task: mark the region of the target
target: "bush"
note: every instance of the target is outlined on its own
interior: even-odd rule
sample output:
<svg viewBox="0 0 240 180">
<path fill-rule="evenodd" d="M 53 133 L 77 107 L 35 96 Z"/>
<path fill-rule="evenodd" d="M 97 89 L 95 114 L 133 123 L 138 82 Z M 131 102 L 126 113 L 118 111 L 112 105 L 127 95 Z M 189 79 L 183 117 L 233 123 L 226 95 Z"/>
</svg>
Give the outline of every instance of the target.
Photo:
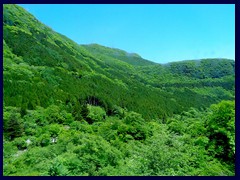
<svg viewBox="0 0 240 180">
<path fill-rule="evenodd" d="M 102 108 L 98 106 L 94 106 L 88 105 L 89 113 L 87 116 L 87 120 L 91 125 L 93 122 L 97 122 L 105 120 L 106 116 L 106 114 L 105 110 L 102 109 Z"/>
<path fill-rule="evenodd" d="M 14 141 L 14 143 L 17 147 L 19 150 L 23 150 L 27 148 L 27 144 L 25 139 L 21 137 L 20 138 L 16 138 Z"/>
<path fill-rule="evenodd" d="M 43 147 L 46 146 L 48 146 L 50 143 L 50 134 L 45 134 L 41 135 L 38 139 L 38 144 Z"/>
</svg>

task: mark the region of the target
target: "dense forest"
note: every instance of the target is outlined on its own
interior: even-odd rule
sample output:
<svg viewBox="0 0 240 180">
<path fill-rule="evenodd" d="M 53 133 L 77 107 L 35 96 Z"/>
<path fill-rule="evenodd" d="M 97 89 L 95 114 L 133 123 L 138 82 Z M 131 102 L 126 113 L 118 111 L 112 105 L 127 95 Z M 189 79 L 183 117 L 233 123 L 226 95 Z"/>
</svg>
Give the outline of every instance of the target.
<svg viewBox="0 0 240 180">
<path fill-rule="evenodd" d="M 18 5 L 3 5 L 3 176 L 139 176 L 235 176 L 235 61 L 228 59 L 213 59 L 187 60 L 163 64 L 159 64 L 143 58 L 135 53 L 129 53 L 119 49 L 102 46 L 97 44 L 80 45 L 68 38 L 56 32 L 39 21 L 32 15 Z"/>
</svg>

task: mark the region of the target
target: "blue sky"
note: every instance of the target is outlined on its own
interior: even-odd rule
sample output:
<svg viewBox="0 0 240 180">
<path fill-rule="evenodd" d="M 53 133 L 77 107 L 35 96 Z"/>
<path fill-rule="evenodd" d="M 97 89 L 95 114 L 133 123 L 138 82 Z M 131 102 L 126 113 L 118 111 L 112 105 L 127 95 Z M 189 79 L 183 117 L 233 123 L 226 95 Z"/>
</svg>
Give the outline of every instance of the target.
<svg viewBox="0 0 240 180">
<path fill-rule="evenodd" d="M 125 5 L 106 5 L 102 4 L 88 5 L 81 4 L 75 5 L 53 5 L 49 4 L 45 5 L 25 4 L 22 6 L 42 22 L 50 27 L 54 30 L 70 38 L 79 44 L 88 44 L 95 43 L 110 47 L 122 49 L 131 53 L 137 53 L 144 58 L 155 62 L 162 63 L 183 60 L 210 58 L 224 58 L 235 59 L 235 5 L 226 4 L 220 5 L 186 5 L 182 4 L 176 5 L 166 5 L 162 4 L 152 5 L 148 4 L 144 5 L 131 4 Z"/>
</svg>

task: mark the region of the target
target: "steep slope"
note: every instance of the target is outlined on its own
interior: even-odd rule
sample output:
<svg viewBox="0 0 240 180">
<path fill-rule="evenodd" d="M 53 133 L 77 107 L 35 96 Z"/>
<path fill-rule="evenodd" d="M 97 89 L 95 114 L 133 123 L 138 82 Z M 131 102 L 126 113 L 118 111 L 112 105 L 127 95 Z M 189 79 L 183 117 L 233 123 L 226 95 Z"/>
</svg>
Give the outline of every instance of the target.
<svg viewBox="0 0 240 180">
<path fill-rule="evenodd" d="M 171 63 L 170 66 L 166 65 L 159 65 L 143 59 L 139 56 L 135 54 L 130 55 L 122 50 L 108 48 L 98 45 L 87 45 L 81 46 L 64 36 L 54 31 L 40 22 L 22 8 L 16 5 L 4 5 L 3 18 L 4 58 L 4 104 L 7 106 L 16 106 L 25 109 L 34 109 L 38 106 L 47 107 L 52 104 L 60 102 L 71 107 L 70 112 L 77 111 L 86 100 L 88 103 L 97 102 L 110 114 L 114 111 L 114 105 L 118 106 L 139 112 L 147 119 L 154 118 L 159 118 L 178 113 L 191 107 L 204 108 L 215 102 L 225 99 L 233 99 L 233 92 L 234 76 L 233 71 L 226 71 L 232 76 L 225 81 L 230 81 L 225 85 L 230 87 L 225 89 L 221 86 L 226 82 L 221 79 L 226 77 L 215 77 L 215 82 L 210 78 L 200 79 L 196 80 L 190 77 L 187 70 L 182 70 L 182 63 Z M 218 94 L 205 88 L 216 85 Z M 198 72 L 197 66 L 193 73 Z M 196 89 L 199 86 L 205 90 Z"/>
</svg>

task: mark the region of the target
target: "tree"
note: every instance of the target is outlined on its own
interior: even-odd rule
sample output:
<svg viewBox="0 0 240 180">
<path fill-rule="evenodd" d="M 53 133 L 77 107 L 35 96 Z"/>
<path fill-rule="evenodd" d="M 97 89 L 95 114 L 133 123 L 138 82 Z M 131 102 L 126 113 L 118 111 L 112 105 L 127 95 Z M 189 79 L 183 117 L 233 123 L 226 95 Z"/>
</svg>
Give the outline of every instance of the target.
<svg viewBox="0 0 240 180">
<path fill-rule="evenodd" d="M 96 122 L 103 121 L 106 117 L 106 113 L 103 108 L 102 108 L 98 106 L 93 106 L 89 105 L 88 107 L 89 111 L 89 115 L 88 113 L 86 121 L 87 119 L 88 123 L 93 124 L 91 123 Z"/>
<path fill-rule="evenodd" d="M 89 113 L 89 110 L 86 103 L 85 102 L 82 106 L 81 111 L 81 116 L 84 117 L 82 118 L 86 120 Z"/>
<path fill-rule="evenodd" d="M 232 162 L 234 162 L 235 158 L 235 102 L 233 101 L 223 101 L 218 104 L 214 105 L 211 106 L 212 114 L 210 114 L 207 123 L 208 136 L 210 140 L 209 142 L 208 149 L 210 153 L 214 156 L 219 158 L 225 161 Z"/>
<path fill-rule="evenodd" d="M 20 113 L 13 112 L 12 115 L 11 113 L 9 119 L 6 119 L 5 121 L 5 125 L 4 130 L 6 135 L 8 136 L 10 140 L 12 140 L 17 137 L 20 137 L 23 133 L 23 126 L 21 122 Z"/>
</svg>

